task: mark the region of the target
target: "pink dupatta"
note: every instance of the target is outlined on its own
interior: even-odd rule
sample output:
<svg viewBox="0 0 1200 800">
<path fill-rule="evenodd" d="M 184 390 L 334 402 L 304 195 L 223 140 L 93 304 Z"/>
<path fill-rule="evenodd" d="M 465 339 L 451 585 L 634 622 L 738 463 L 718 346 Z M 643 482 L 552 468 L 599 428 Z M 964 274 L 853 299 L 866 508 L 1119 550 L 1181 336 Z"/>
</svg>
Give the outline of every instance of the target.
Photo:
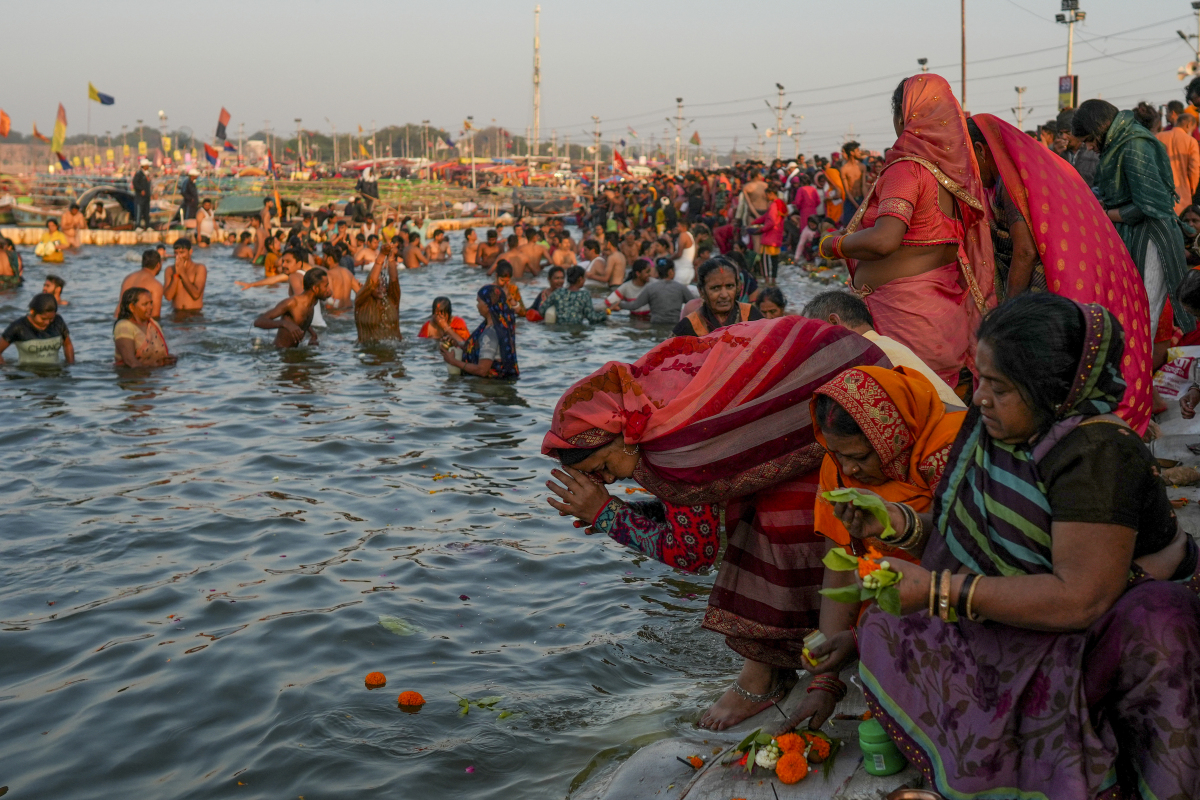
<svg viewBox="0 0 1200 800">
<path fill-rule="evenodd" d="M 1112 313 L 1121 324 L 1126 337 L 1121 369 L 1128 387 L 1117 413 L 1142 435 L 1149 422 L 1152 409 L 1151 351 L 1153 331 L 1148 329 L 1148 299 L 1142 279 L 1126 247 L 1095 196 L 1074 167 L 1013 126 L 989 113 L 972 116 L 986 140 L 1005 186 L 1033 235 L 1043 264 L 1049 290 L 1082 304 L 1097 303 Z"/>
</svg>

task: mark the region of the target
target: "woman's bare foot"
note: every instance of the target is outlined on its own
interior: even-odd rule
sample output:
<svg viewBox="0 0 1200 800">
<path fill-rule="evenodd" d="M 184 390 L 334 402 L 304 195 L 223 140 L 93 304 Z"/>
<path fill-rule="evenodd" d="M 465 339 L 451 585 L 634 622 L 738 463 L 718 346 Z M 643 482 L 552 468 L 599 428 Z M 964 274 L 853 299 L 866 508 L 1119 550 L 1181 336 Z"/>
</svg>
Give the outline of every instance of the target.
<svg viewBox="0 0 1200 800">
<path fill-rule="evenodd" d="M 737 724 L 769 707 L 776 701 L 782 698 L 782 691 L 768 699 L 762 700 L 754 700 L 747 698 L 731 687 L 719 700 L 704 713 L 698 724 L 701 728 L 712 730 L 723 730 Z M 736 682 L 747 694 L 764 695 L 776 687 L 776 670 L 768 665 L 746 659 Z"/>
</svg>

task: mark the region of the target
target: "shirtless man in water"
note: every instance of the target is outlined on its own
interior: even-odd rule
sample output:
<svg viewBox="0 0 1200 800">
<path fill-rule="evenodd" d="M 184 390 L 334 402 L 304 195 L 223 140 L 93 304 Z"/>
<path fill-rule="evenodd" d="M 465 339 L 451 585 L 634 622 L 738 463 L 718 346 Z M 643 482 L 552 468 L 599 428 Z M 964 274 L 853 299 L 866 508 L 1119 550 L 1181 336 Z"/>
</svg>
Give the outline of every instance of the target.
<svg viewBox="0 0 1200 800">
<path fill-rule="evenodd" d="M 479 245 L 477 262 L 479 266 L 484 267 L 491 268 L 504 250 L 503 245 L 498 242 L 498 232 L 494 229 L 489 229 L 486 235 L 486 241 Z"/>
<path fill-rule="evenodd" d="M 443 229 L 438 228 L 434 231 L 432 240 L 428 244 L 426 248 L 426 256 L 429 261 L 445 261 L 449 259 L 450 253 L 450 245 Z"/>
<path fill-rule="evenodd" d="M 465 264 L 469 266 L 478 266 L 477 260 L 480 247 L 477 238 L 477 234 L 475 228 L 467 228 L 465 235 L 463 253 L 463 259 Z"/>
<path fill-rule="evenodd" d="M 187 238 L 180 238 L 173 244 L 175 260 L 173 264 L 164 271 L 164 296 L 173 304 L 175 311 L 202 311 L 207 277 L 207 267 L 192 260 L 192 244 Z"/>
<path fill-rule="evenodd" d="M 318 344 L 318 337 L 311 327 L 317 304 L 331 296 L 327 271 L 320 267 L 307 270 L 303 279 L 302 292 L 284 300 L 255 320 L 254 326 L 263 329 L 277 329 L 274 345 L 281 349 L 297 347 L 303 342 L 304 334 L 308 334 L 312 345 Z M 285 259 L 291 257 L 285 253 Z"/>
<path fill-rule="evenodd" d="M 514 244 L 517 238 L 513 234 L 509 239 L 509 248 L 504 257 L 512 267 L 514 280 L 519 280 L 527 274 L 534 276 L 539 275 L 543 261 L 548 264 L 552 263 L 549 253 L 545 247 L 533 241 L 528 241 L 524 244 Z M 488 274 L 495 274 L 496 264 L 489 269 Z"/>
<path fill-rule="evenodd" d="M 565 233 L 558 234 L 557 243 L 551 255 L 551 261 L 553 265 L 566 269 L 577 264 L 574 249 L 574 244 L 569 235 Z"/>
<path fill-rule="evenodd" d="M 150 292 L 153 304 L 152 316 L 157 319 L 161 313 L 161 305 L 164 292 L 164 288 L 157 278 L 162 266 L 162 258 L 157 249 L 145 250 L 142 255 L 142 268 L 125 277 L 118 294 L 118 298 L 124 295 L 125 291 L 135 287 L 145 289 Z M 118 300 L 118 306 L 114 311 L 114 319 L 118 317 L 120 310 Z"/>
<path fill-rule="evenodd" d="M 326 259 L 325 268 L 327 272 L 330 286 L 330 300 L 324 304 L 325 311 L 336 312 L 352 308 L 351 292 L 358 293 L 362 287 L 352 273 L 347 269 L 339 265 L 335 259 L 331 257 Z M 386 244 L 381 247 L 381 252 L 387 248 Z"/>
<path fill-rule="evenodd" d="M 71 247 L 77 248 L 81 245 L 79 231 L 86 228 L 87 224 L 84 216 L 81 212 L 78 204 L 72 203 L 69 207 L 68 212 L 62 216 L 61 225 L 61 231 L 66 237 Z"/>
<path fill-rule="evenodd" d="M 419 243 L 420 239 L 419 234 L 411 237 L 408 245 L 403 254 L 403 260 L 407 269 L 416 269 L 428 264 L 429 261 Z"/>
</svg>

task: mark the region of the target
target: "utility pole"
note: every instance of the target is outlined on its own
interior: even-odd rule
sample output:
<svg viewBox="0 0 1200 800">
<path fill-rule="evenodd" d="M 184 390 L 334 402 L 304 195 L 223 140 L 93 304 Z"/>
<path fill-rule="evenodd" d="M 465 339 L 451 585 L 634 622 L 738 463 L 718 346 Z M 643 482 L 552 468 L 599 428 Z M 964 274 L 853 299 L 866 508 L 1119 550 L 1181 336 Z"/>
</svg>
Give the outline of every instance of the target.
<svg viewBox="0 0 1200 800">
<path fill-rule="evenodd" d="M 597 116 L 592 116 L 595 124 L 594 137 L 594 168 L 593 191 L 593 198 L 599 197 L 599 167 L 601 140 L 600 127 L 600 118 Z"/>
<path fill-rule="evenodd" d="M 467 130 L 471 135 L 470 143 L 471 147 L 471 161 L 472 189 L 476 191 L 477 187 L 475 156 L 475 134 L 472 123 L 474 116 L 467 116 L 465 126 Z"/>
<path fill-rule="evenodd" d="M 777 122 L 775 132 L 777 139 L 777 145 L 776 160 L 779 160 L 781 155 L 781 141 L 783 133 L 782 124 L 783 114 L 792 104 L 790 101 L 787 106 L 783 106 L 784 88 L 781 84 L 777 83 L 776 85 L 778 92 L 778 105 L 774 107 L 767 103 L 768 108 L 772 108 L 776 113 Z"/>
<path fill-rule="evenodd" d="M 961 92 L 960 99 L 961 109 L 967 110 L 967 70 L 966 19 L 965 21 L 966 0 L 960 0 L 961 22 Z"/>
<path fill-rule="evenodd" d="M 243 166 L 243 155 L 244 123 L 239 121 L 238 151 L 237 161 L 239 167 Z"/>
<path fill-rule="evenodd" d="M 551 156 L 552 160 L 557 161 L 558 152 L 557 149 L 557 133 L 555 128 L 552 132 L 552 141 Z"/>
<path fill-rule="evenodd" d="M 1065 82 L 1060 82 L 1059 93 L 1059 102 L 1060 110 L 1068 106 L 1073 107 L 1077 105 L 1078 90 L 1077 81 L 1072 70 L 1073 64 L 1073 49 L 1074 27 L 1075 23 L 1083 21 L 1086 17 L 1086 13 L 1079 10 L 1079 0 L 1062 0 L 1061 5 L 1062 13 L 1056 14 L 1055 21 L 1068 26 L 1068 39 Z M 1070 100 L 1064 104 L 1064 96 L 1068 96 Z"/>
<path fill-rule="evenodd" d="M 800 130 L 800 125 L 805 116 L 792 114 L 793 124 L 793 128 L 789 131 L 789 135 L 794 139 L 796 151 L 796 160 L 798 160 L 800 155 L 800 139 L 806 133 Z"/>
<path fill-rule="evenodd" d="M 1025 109 L 1023 105 L 1023 95 L 1028 87 L 1018 86 L 1014 88 L 1018 97 L 1018 103 L 1016 107 L 1012 109 L 1016 117 L 1018 129 L 1024 130 L 1024 119 L 1026 111 L 1031 114 L 1034 108 Z"/>
<path fill-rule="evenodd" d="M 533 138 L 536 156 L 540 150 L 540 5 L 536 5 L 535 10 L 534 62 L 533 69 Z"/>
<path fill-rule="evenodd" d="M 371 124 L 372 157 L 373 161 L 378 159 L 376 139 L 376 130 L 375 121 L 372 119 Z"/>
<path fill-rule="evenodd" d="M 270 124 L 270 120 L 266 119 L 264 122 L 264 133 L 267 139 L 267 146 L 268 152 L 274 159 L 274 154 L 272 145 Z"/>
<path fill-rule="evenodd" d="M 333 167 L 336 172 L 339 161 L 338 156 L 338 142 L 336 129 L 336 125 L 327 117 L 325 117 L 325 121 L 331 125 L 331 127 L 333 138 Z"/>
<path fill-rule="evenodd" d="M 427 152 L 428 148 L 427 139 L 428 125 L 430 124 L 430 120 L 422 120 L 422 157 L 428 161 Z M 430 173 L 427 166 L 427 180 L 429 179 Z"/>
<path fill-rule="evenodd" d="M 302 118 L 293 118 L 297 126 L 297 170 L 303 169 L 304 157 L 304 152 L 302 142 L 302 127 L 301 129 Z"/>
<path fill-rule="evenodd" d="M 683 124 L 683 97 L 677 97 L 677 112 L 676 125 L 675 148 L 675 156 L 673 174 L 678 177 L 679 172 L 681 141 L 681 131 Z"/>
</svg>

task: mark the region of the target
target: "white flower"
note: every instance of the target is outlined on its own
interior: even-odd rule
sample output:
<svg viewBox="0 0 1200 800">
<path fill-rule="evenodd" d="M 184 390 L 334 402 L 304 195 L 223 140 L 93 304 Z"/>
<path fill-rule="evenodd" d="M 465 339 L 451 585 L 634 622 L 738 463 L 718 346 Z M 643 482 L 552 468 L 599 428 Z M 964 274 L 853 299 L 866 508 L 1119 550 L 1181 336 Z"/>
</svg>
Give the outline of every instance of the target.
<svg viewBox="0 0 1200 800">
<path fill-rule="evenodd" d="M 755 764 L 765 769 L 774 769 L 779 757 L 779 750 L 767 747 L 759 750 L 755 757 Z"/>
</svg>

